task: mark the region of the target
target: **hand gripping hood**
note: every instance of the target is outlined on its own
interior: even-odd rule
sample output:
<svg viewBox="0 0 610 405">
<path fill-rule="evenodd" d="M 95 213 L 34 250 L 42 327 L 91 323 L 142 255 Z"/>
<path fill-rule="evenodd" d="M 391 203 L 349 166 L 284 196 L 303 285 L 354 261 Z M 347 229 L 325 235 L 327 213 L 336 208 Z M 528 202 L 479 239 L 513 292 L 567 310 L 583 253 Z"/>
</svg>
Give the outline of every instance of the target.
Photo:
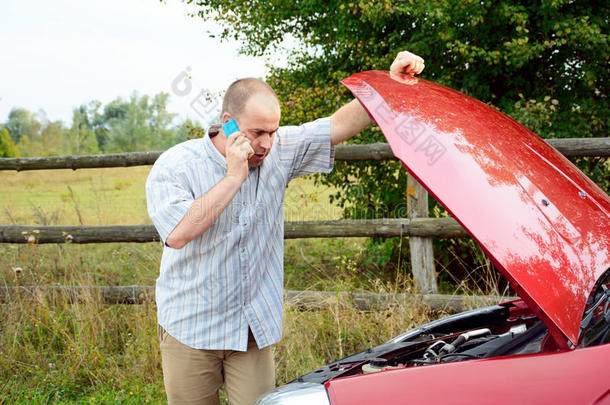
<svg viewBox="0 0 610 405">
<path fill-rule="evenodd" d="M 567 349 L 567 339 L 576 345 L 578 341 L 580 324 L 586 301 L 597 280 L 610 266 L 610 200 L 604 192 L 562 155 L 533 133 L 512 119 L 489 106 L 461 93 L 425 80 L 381 71 L 366 71 L 351 76 L 341 81 L 359 100 L 382 130 L 393 152 L 406 168 L 453 216 L 479 244 L 516 291 L 547 326 L 558 344 Z"/>
</svg>

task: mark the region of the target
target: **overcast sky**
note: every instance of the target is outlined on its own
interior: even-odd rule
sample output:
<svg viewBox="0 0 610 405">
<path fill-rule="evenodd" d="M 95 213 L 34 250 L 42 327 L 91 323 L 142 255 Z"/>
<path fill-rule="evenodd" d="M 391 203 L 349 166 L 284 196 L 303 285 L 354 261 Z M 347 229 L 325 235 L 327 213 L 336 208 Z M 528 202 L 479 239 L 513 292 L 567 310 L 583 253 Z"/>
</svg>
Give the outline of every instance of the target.
<svg viewBox="0 0 610 405">
<path fill-rule="evenodd" d="M 95 99 L 106 103 L 120 96 L 127 98 L 134 89 L 141 94 L 152 95 L 162 91 L 171 93 L 169 111 L 178 112 L 181 118 L 201 119 L 189 104 L 196 98 L 198 89 L 207 89 L 216 92 L 224 89 L 236 78 L 248 76 L 263 77 L 266 71 L 264 58 L 237 56 L 238 43 L 221 43 L 205 34 L 205 29 L 219 30 L 213 23 L 187 16 L 187 6 L 178 0 L 167 0 L 165 4 L 157 0 L 2 0 L 0 4 L 0 122 L 5 122 L 12 107 L 23 107 L 34 112 L 43 108 L 50 120 L 62 120 L 68 125 L 72 118 L 72 108 Z M 172 81 L 188 68 L 192 77 L 192 90 L 179 85 L 181 95 L 176 95 L 172 88 Z M 275 55 L 274 64 L 283 63 L 282 58 Z"/>
</svg>

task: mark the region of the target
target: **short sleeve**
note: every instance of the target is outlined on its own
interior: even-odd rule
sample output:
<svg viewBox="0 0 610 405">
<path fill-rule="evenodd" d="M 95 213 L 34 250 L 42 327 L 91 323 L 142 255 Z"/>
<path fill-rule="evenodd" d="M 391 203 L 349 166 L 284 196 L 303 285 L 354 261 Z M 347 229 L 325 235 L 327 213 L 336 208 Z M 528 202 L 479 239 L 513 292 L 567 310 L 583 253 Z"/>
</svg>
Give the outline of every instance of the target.
<svg viewBox="0 0 610 405">
<path fill-rule="evenodd" d="M 282 164 L 288 167 L 289 179 L 320 172 L 327 173 L 333 169 L 334 163 L 334 149 L 331 144 L 330 137 L 330 117 L 325 117 L 297 126 L 288 126 L 282 127 L 278 146 L 280 147 L 280 157 Z"/>
<path fill-rule="evenodd" d="M 168 236 L 186 214 L 195 199 L 188 181 L 188 177 L 182 168 L 175 169 L 162 165 L 155 164 L 150 172 L 145 185 L 147 204 L 147 211 L 164 244 Z"/>
</svg>

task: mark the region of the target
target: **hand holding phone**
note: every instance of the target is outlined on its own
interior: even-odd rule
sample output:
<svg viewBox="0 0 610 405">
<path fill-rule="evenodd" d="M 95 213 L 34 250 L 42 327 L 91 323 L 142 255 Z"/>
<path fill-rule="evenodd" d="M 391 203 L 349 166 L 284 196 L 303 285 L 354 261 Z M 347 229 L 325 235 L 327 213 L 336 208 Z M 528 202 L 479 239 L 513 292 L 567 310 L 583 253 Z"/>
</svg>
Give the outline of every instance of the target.
<svg viewBox="0 0 610 405">
<path fill-rule="evenodd" d="M 246 135 L 240 133 L 238 136 L 231 137 L 227 142 L 225 151 L 227 166 L 227 177 L 234 177 L 238 179 L 241 185 L 244 182 L 248 175 L 248 159 L 255 154 Z M 239 131 L 235 121 L 232 119 L 222 126 L 223 130 L 228 138 L 232 134 Z"/>
<path fill-rule="evenodd" d="M 240 131 L 234 119 L 231 119 L 221 126 L 227 138 L 232 134 L 232 133 Z"/>
</svg>

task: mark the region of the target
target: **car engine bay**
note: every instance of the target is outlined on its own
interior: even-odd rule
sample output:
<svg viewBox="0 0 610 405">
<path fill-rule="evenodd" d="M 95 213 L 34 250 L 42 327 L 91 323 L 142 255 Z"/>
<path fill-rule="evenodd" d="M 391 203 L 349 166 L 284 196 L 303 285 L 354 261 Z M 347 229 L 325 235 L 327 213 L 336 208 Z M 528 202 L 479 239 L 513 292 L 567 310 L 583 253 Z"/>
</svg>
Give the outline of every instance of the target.
<svg viewBox="0 0 610 405">
<path fill-rule="evenodd" d="M 379 346 L 371 348 L 320 368 L 293 381 L 300 382 L 323 383 L 334 378 L 404 368 L 425 366 L 444 363 L 514 355 L 557 351 L 558 348 L 543 322 L 537 318 L 522 300 L 516 300 L 498 305 L 476 309 L 449 316 L 429 323 L 408 331 Z M 610 342 L 610 289 L 608 285 L 610 277 L 603 277 L 588 302 L 587 308 L 583 317 L 580 347 Z"/>
</svg>

